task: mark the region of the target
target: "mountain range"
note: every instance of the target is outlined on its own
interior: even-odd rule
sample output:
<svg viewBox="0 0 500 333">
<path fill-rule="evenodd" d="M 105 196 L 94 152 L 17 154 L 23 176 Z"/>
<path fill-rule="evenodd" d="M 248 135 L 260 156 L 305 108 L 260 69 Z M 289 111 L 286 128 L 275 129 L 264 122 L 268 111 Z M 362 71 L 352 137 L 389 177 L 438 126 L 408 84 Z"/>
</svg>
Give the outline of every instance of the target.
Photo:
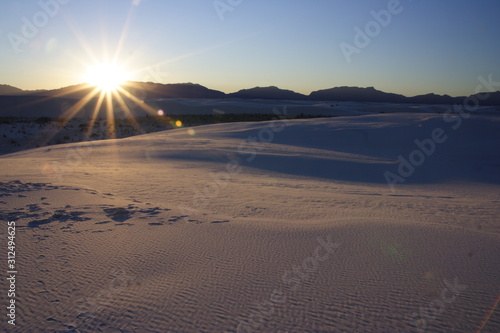
<svg viewBox="0 0 500 333">
<path fill-rule="evenodd" d="M 384 103 L 435 104 L 444 104 L 448 105 L 464 103 L 465 96 L 455 97 L 447 95 L 428 94 L 409 97 L 399 94 L 383 92 L 372 87 L 365 88 L 344 86 L 314 91 L 307 95 L 302 94 L 289 90 L 285 90 L 274 86 L 268 87 L 256 87 L 227 94 L 223 92 L 210 89 L 198 84 L 188 83 L 170 84 L 148 83 L 129 81 L 121 87 L 140 99 L 197 98 L 203 98 L 222 99 L 226 98 L 245 99 L 290 100 L 341 101 Z M 94 88 L 85 83 L 52 90 L 41 90 L 29 91 L 6 85 L 0 85 L 0 95 L 26 95 L 80 99 L 86 97 Z M 500 106 L 500 91 L 489 93 L 486 99 L 486 93 L 475 94 L 482 106 Z"/>
</svg>

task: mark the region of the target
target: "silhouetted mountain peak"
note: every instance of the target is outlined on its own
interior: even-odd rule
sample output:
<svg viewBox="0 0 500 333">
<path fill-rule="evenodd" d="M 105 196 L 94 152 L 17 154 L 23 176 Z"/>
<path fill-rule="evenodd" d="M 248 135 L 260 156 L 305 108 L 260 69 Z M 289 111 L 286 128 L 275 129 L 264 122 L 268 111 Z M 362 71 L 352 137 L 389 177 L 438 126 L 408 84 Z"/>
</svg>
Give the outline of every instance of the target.
<svg viewBox="0 0 500 333">
<path fill-rule="evenodd" d="M 372 102 L 379 102 L 402 103 L 406 98 L 405 96 L 391 93 L 387 93 L 377 90 L 373 87 L 368 87 L 364 88 L 360 87 L 353 87 L 343 86 L 341 87 L 336 87 L 328 89 L 315 91 L 310 94 L 310 98 L 316 100 L 345 101 Z"/>
<path fill-rule="evenodd" d="M 244 89 L 234 93 L 227 95 L 230 97 L 236 98 L 259 99 L 272 99 L 295 100 L 300 100 L 307 99 L 307 96 L 294 92 L 295 91 L 281 89 L 275 86 L 271 86 L 267 87 L 256 87 L 249 89 Z"/>
<path fill-rule="evenodd" d="M 22 94 L 23 92 L 23 90 L 19 88 L 12 86 L 4 84 L 0 84 L 0 95 L 9 95 Z"/>
</svg>

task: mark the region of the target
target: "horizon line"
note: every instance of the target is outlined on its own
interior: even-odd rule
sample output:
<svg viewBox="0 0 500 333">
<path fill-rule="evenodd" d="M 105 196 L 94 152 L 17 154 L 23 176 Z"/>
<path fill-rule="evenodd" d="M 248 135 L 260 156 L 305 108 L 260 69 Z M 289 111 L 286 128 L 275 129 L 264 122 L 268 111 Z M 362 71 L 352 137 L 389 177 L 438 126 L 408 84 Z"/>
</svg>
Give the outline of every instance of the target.
<svg viewBox="0 0 500 333">
<path fill-rule="evenodd" d="M 208 87 L 199 83 L 187 82 L 164 83 L 149 81 L 142 81 L 128 80 L 123 83 L 145 83 L 163 85 L 198 85 L 208 89 L 221 92 L 227 95 L 230 94 L 237 93 L 243 90 L 248 90 L 258 88 L 275 88 L 288 91 L 302 95 L 305 97 L 309 97 L 312 93 L 320 91 L 338 88 L 354 88 L 367 89 L 371 88 L 379 92 L 400 95 L 407 98 L 430 95 L 443 96 L 447 96 L 453 98 L 463 98 L 475 95 L 477 94 L 492 93 L 491 91 L 480 92 L 469 95 L 461 95 L 455 96 L 448 94 L 438 94 L 431 92 L 410 96 L 405 94 L 385 91 L 377 89 L 373 86 L 345 86 L 347 85 L 340 86 L 336 86 L 314 90 L 312 90 L 308 95 L 291 89 L 281 88 L 275 85 L 263 86 L 256 86 L 249 88 L 244 88 L 231 92 L 226 92 Z M 75 86 L 86 85 L 93 86 L 86 82 L 79 82 L 81 83 L 72 84 L 57 88 L 51 88 L 25 89 L 6 83 L 0 83 L 0 85 L 9 86 L 27 92 L 52 91 Z"/>
</svg>

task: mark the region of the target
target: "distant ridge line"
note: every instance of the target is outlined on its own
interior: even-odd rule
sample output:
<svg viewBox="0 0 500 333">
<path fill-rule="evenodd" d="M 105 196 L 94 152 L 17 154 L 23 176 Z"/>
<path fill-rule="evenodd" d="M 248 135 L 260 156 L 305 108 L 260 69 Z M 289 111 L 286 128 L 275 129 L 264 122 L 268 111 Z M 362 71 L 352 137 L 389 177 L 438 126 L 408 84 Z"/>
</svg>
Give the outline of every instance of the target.
<svg viewBox="0 0 500 333">
<path fill-rule="evenodd" d="M 275 86 L 265 87 L 256 87 L 248 89 L 243 89 L 236 92 L 227 94 L 221 91 L 210 89 L 199 84 L 189 83 L 162 84 L 158 83 L 129 81 L 122 87 L 144 99 L 179 98 L 211 98 L 222 99 L 226 98 L 249 99 L 282 100 L 300 100 L 352 102 L 427 104 L 444 104 L 449 105 L 462 103 L 467 96 L 454 97 L 447 95 L 439 95 L 432 93 L 410 97 L 399 94 L 383 92 L 372 87 L 353 87 L 343 86 L 313 91 L 308 96 L 289 90 L 281 89 Z M 0 95 L 29 95 L 55 97 L 75 98 L 80 99 L 85 97 L 94 88 L 86 84 L 81 84 L 50 90 L 43 90 L 27 91 L 5 84 L 0 86 Z M 480 106 L 500 106 L 500 91 L 494 92 L 485 92 L 469 96 L 478 98 Z M 488 94 L 488 98 L 484 98 L 484 94 Z"/>
</svg>

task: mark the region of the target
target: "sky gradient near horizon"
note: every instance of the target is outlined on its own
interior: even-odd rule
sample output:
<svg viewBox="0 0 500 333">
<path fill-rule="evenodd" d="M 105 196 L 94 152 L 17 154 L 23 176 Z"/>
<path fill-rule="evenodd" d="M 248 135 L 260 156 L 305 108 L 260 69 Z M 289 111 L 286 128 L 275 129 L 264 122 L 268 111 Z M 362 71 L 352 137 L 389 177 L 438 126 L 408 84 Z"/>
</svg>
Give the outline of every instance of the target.
<svg viewBox="0 0 500 333">
<path fill-rule="evenodd" d="M 24 89 L 52 89 L 83 82 L 86 66 L 114 59 L 128 71 L 130 80 L 169 83 L 193 82 L 228 93 L 257 86 L 276 86 L 306 94 L 316 90 L 339 86 L 372 86 L 380 90 L 412 96 L 431 92 L 456 96 L 474 94 L 480 76 L 492 75 L 493 81 L 500 81 L 500 19 L 500 2 L 496 0 L 468 1 L 400 0 L 358 0 L 353 1 L 327 0 L 308 1 L 304 0 L 100 0 L 31 0 L 21 1 L 8 0 L 0 2 L 0 82 Z M 390 18 L 382 15 L 378 24 L 371 12 L 389 11 L 393 11 Z M 357 49 L 348 58 L 342 48 L 348 44 Z M 369 37 L 369 44 L 362 36 L 357 38 L 356 26 Z"/>
</svg>

